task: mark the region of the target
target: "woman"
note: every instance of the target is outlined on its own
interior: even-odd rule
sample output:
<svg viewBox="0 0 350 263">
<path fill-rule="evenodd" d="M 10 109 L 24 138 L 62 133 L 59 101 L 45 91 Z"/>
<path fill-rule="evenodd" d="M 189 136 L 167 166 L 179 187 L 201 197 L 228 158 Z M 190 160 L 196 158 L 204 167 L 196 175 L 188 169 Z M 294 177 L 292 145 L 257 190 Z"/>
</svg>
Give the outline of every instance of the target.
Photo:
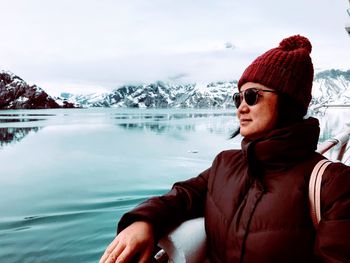
<svg viewBox="0 0 350 263">
<path fill-rule="evenodd" d="M 304 119 L 310 101 L 313 76 L 313 65 L 310 57 L 311 45 L 307 38 L 298 35 L 284 39 L 277 48 L 273 48 L 260 56 L 245 70 L 238 83 L 239 93 L 234 94 L 234 100 L 240 125 L 240 132 L 243 137 L 241 150 L 224 151 L 216 157 L 211 167 L 197 177 L 175 184 L 170 192 L 163 196 L 151 198 L 123 216 L 118 225 L 118 235 L 109 246 L 99 262 L 129 262 L 135 259 L 139 262 L 147 262 L 158 239 L 185 220 L 201 216 L 205 216 L 205 226 L 207 235 L 208 259 L 212 262 L 350 262 L 350 168 L 340 163 L 332 163 L 324 174 L 321 193 L 322 219 L 317 230 L 313 226 L 308 205 L 308 183 L 313 167 L 323 156 L 315 152 L 319 135 L 319 125 L 317 119 L 312 118 Z"/>
</svg>

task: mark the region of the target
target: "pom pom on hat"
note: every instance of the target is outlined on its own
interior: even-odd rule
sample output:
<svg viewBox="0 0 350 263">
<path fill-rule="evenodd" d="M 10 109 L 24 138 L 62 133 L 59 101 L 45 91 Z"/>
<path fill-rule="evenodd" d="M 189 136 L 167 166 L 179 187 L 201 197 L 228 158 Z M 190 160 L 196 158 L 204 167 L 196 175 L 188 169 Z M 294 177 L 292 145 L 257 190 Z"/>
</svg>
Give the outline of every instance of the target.
<svg viewBox="0 0 350 263">
<path fill-rule="evenodd" d="M 243 84 L 247 82 L 252 82 L 259 83 L 265 86 L 287 95 L 302 107 L 305 113 L 311 100 L 311 93 L 314 70 L 310 54 L 312 50 L 312 46 L 309 40 L 305 37 L 298 35 L 296 35 L 283 39 L 280 43 L 278 47 L 269 50 L 254 60 L 251 65 L 249 65 L 242 75 L 238 83 L 239 90 Z"/>
<path fill-rule="evenodd" d="M 310 54 L 312 50 L 312 46 L 309 40 L 305 37 L 298 35 L 296 35 L 282 40 L 279 45 L 279 48 L 285 51 L 291 51 L 296 49 L 303 48 L 307 50 L 309 54 Z"/>
</svg>

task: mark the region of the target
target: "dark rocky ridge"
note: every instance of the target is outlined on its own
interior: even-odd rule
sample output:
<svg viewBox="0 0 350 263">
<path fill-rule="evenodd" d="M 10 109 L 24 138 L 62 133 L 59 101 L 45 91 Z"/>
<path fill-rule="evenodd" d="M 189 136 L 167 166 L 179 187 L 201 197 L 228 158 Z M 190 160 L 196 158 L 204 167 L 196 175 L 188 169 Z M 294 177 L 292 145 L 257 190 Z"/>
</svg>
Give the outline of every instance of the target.
<svg viewBox="0 0 350 263">
<path fill-rule="evenodd" d="M 8 72 L 0 71 L 0 109 L 37 109 L 60 108 L 71 108 L 75 106 L 72 103 L 64 102 L 63 105 L 59 105 L 56 101 L 43 90 L 35 85 L 28 85 L 24 80 L 17 76 L 13 74 Z"/>
</svg>

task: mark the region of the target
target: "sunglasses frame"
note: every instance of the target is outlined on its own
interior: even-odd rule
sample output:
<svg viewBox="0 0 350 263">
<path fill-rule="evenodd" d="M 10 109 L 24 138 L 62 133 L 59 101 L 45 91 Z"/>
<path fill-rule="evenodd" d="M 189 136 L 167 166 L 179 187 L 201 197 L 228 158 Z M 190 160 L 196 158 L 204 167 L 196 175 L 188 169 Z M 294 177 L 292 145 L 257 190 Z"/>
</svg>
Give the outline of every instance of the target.
<svg viewBox="0 0 350 263">
<path fill-rule="evenodd" d="M 252 106 L 256 105 L 258 102 L 259 94 L 260 96 L 259 92 L 267 92 L 276 93 L 278 92 L 274 90 L 258 89 L 260 88 L 251 87 L 253 88 L 249 88 L 244 91 L 237 92 L 233 94 L 232 98 L 236 108 L 239 108 L 244 98 L 245 102 L 246 100 L 247 105 Z M 249 97 L 247 101 L 247 96 L 253 96 L 248 94 L 254 94 L 255 98 L 254 97 L 254 101 L 251 102 L 251 98 L 250 100 Z M 246 93 L 248 92 L 253 92 L 251 93 Z"/>
</svg>

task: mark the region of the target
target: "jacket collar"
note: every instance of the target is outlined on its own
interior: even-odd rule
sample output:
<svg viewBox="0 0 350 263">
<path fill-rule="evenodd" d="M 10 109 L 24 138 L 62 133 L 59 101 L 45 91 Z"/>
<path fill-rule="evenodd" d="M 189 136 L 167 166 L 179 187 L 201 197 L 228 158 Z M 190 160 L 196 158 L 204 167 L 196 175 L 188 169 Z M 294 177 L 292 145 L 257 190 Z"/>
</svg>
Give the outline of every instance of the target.
<svg viewBox="0 0 350 263">
<path fill-rule="evenodd" d="M 319 123 L 317 119 L 311 117 L 300 122 L 294 124 L 290 126 L 272 130 L 273 131 L 267 133 L 265 136 L 255 140 L 250 140 L 245 137 L 242 141 L 242 148 L 243 154 L 247 160 L 250 168 L 254 171 L 258 171 L 258 168 L 264 169 L 282 170 L 310 156 L 316 150 L 320 131 L 319 127 Z"/>
</svg>

